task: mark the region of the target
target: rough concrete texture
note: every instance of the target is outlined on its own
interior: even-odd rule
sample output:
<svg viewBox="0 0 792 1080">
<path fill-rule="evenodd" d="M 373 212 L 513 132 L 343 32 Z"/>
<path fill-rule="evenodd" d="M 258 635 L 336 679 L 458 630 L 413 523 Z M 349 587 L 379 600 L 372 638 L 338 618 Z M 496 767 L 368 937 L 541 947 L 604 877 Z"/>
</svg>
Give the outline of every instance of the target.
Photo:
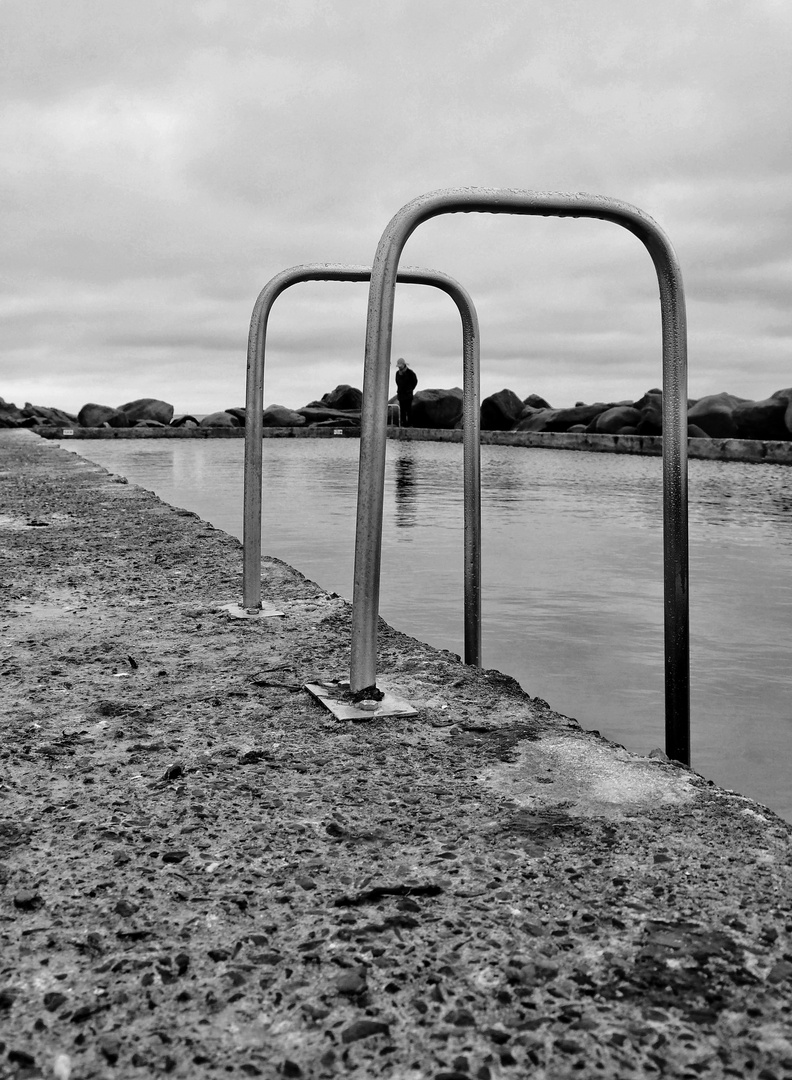
<svg viewBox="0 0 792 1080">
<path fill-rule="evenodd" d="M 637 758 L 559 715 L 498 671 L 478 671 L 382 625 L 379 656 L 383 679 L 419 707 L 415 718 L 354 724 L 336 721 L 302 690 L 303 683 L 344 674 L 348 661 L 350 606 L 276 560 L 264 560 L 265 592 L 287 613 L 284 619 L 234 620 L 220 609 L 240 593 L 241 551 L 238 542 L 195 517 L 26 432 L 0 433 L 0 532 L 3 538 L 0 865 L 0 1076 L 56 1078 L 254 1076 L 486 1080 L 497 1077 L 792 1077 L 790 828 L 768 810 L 659 757 Z"/>
</svg>

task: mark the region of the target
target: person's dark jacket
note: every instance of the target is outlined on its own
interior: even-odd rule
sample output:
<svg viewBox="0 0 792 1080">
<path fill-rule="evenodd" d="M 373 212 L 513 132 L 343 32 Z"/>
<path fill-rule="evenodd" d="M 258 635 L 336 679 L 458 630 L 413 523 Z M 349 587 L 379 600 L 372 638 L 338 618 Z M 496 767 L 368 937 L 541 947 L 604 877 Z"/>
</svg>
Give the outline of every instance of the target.
<svg viewBox="0 0 792 1080">
<path fill-rule="evenodd" d="M 405 399 L 410 400 L 417 384 L 417 376 L 413 370 L 406 366 L 401 369 L 397 369 L 395 377 L 397 390 L 397 395 L 399 399 Z"/>
</svg>

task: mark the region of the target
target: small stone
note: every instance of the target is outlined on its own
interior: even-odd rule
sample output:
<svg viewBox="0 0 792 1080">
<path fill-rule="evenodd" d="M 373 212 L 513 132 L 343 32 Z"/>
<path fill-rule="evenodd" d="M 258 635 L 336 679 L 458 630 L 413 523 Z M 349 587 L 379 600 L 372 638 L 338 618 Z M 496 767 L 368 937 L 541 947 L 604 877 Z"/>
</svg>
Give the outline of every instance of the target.
<svg viewBox="0 0 792 1080">
<path fill-rule="evenodd" d="M 569 1039 L 562 1038 L 555 1041 L 555 1046 L 564 1053 L 573 1054 L 581 1053 L 582 1049 L 581 1045 Z"/>
<path fill-rule="evenodd" d="M 769 983 L 776 984 L 792 978 L 792 963 L 786 960 L 782 960 L 775 963 L 768 973 L 767 980 Z"/>
<path fill-rule="evenodd" d="M 389 1035 L 390 1031 L 389 1025 L 383 1022 L 365 1019 L 361 1019 L 352 1023 L 342 1031 L 342 1039 L 343 1043 L 348 1044 L 364 1038 L 380 1034 Z"/>
<path fill-rule="evenodd" d="M 317 888 L 316 882 L 311 878 L 307 876 L 299 876 L 294 879 L 296 884 L 307 891 Z"/>
<path fill-rule="evenodd" d="M 89 1019 L 96 1011 L 96 1007 L 91 1005 L 85 1004 L 77 1008 L 70 1018 L 73 1023 L 82 1023 Z"/>
<path fill-rule="evenodd" d="M 7 1055 L 10 1062 L 23 1068 L 31 1068 L 35 1066 L 35 1057 L 26 1051 L 13 1049 Z"/>
<path fill-rule="evenodd" d="M 178 864 L 188 857 L 190 851 L 182 849 L 165 852 L 162 856 L 162 861 L 171 864 Z"/>
<path fill-rule="evenodd" d="M 354 972 L 348 972 L 339 977 L 336 981 L 335 986 L 337 991 L 342 994 L 350 996 L 357 996 L 365 992 L 367 988 L 367 983 L 365 978 L 359 974 Z"/>
<path fill-rule="evenodd" d="M 444 1022 L 457 1026 L 475 1026 L 475 1018 L 469 1010 L 458 1008 L 449 1011 L 443 1018 Z"/>
<path fill-rule="evenodd" d="M 326 1019 L 326 1017 L 330 1015 L 330 1009 L 310 1003 L 303 1004 L 303 1010 L 313 1021 L 320 1021 Z"/>
<path fill-rule="evenodd" d="M 511 1037 L 511 1034 L 501 1029 L 492 1027 L 485 1029 L 483 1033 L 498 1045 L 503 1045 L 508 1042 Z"/>
<path fill-rule="evenodd" d="M 20 910 L 27 911 L 34 911 L 42 907 L 44 903 L 43 899 L 37 892 L 30 890 L 21 890 L 14 896 L 13 900 L 14 906 Z"/>
<path fill-rule="evenodd" d="M 131 860 L 131 856 L 125 851 L 121 849 L 113 850 L 111 857 L 113 862 L 117 866 L 122 866 L 128 864 Z"/>
<path fill-rule="evenodd" d="M 53 1062 L 53 1076 L 54 1080 L 70 1080 L 72 1069 L 71 1057 L 64 1053 L 59 1053 L 55 1058 Z"/>
<path fill-rule="evenodd" d="M 288 1059 L 283 1061 L 282 1074 L 284 1077 L 295 1078 L 303 1077 L 303 1072 L 298 1064 Z"/>
<path fill-rule="evenodd" d="M 216 948 L 208 950 L 208 956 L 215 962 L 219 962 L 227 960 L 230 956 L 230 952 L 228 949 L 220 948 Z"/>
<path fill-rule="evenodd" d="M 43 995 L 43 1002 L 44 1006 L 48 1011 L 53 1012 L 60 1008 L 67 1000 L 67 996 L 61 992 L 51 991 Z"/>
<path fill-rule="evenodd" d="M 125 918 L 129 917 L 139 910 L 139 905 L 136 904 L 122 897 L 115 905 L 114 910 L 116 913 Z"/>
<path fill-rule="evenodd" d="M 13 988 L 4 988 L 0 990 L 0 1010 L 9 1010 L 11 1007 L 18 994 L 17 990 Z"/>
</svg>

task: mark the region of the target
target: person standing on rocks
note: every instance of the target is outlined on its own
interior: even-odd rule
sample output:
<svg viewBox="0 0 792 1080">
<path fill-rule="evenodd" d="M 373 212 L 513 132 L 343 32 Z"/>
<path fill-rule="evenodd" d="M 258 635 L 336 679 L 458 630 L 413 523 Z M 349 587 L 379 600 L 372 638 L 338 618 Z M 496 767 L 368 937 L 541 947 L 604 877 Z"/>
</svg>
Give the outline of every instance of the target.
<svg viewBox="0 0 792 1080">
<path fill-rule="evenodd" d="M 407 364 L 403 358 L 398 358 L 397 363 L 397 368 L 395 376 L 397 391 L 397 395 L 400 411 L 400 427 L 409 427 L 411 423 L 411 412 L 414 391 L 418 381 L 415 373 Z"/>
</svg>

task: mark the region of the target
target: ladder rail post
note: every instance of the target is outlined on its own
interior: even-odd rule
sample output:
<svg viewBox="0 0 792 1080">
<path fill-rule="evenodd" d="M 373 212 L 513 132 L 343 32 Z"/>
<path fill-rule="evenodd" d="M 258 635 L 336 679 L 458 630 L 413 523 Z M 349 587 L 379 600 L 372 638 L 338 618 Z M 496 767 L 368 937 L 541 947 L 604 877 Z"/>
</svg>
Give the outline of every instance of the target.
<svg viewBox="0 0 792 1080">
<path fill-rule="evenodd" d="M 604 196 L 503 189 L 463 188 L 434 191 L 410 201 L 395 214 L 381 236 L 372 268 L 366 338 L 357 512 L 350 687 L 355 691 L 376 684 L 377 623 L 379 606 L 387 396 L 391 349 L 395 284 L 400 256 L 408 238 L 422 222 L 445 213 L 474 212 L 597 218 L 616 223 L 636 235 L 649 252 L 655 267 L 660 292 L 663 363 L 664 617 L 666 747 L 668 755 L 689 764 L 690 756 L 687 476 L 687 342 L 684 291 L 678 261 L 666 234 L 646 213 L 629 204 Z"/>
</svg>

